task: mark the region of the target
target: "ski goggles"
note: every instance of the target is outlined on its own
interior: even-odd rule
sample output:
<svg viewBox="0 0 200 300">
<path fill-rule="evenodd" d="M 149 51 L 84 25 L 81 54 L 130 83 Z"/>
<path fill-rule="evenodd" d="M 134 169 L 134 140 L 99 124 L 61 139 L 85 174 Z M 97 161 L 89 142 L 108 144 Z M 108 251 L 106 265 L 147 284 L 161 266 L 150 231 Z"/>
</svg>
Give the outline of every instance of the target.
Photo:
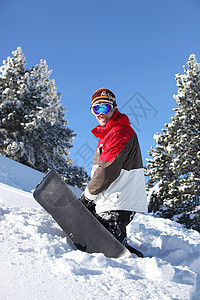
<svg viewBox="0 0 200 300">
<path fill-rule="evenodd" d="M 107 104 L 105 103 L 103 104 L 95 105 L 91 107 L 91 109 L 92 113 L 96 116 L 99 116 L 101 114 L 108 114 L 112 112 L 114 108 L 113 107 L 111 104 Z"/>
</svg>

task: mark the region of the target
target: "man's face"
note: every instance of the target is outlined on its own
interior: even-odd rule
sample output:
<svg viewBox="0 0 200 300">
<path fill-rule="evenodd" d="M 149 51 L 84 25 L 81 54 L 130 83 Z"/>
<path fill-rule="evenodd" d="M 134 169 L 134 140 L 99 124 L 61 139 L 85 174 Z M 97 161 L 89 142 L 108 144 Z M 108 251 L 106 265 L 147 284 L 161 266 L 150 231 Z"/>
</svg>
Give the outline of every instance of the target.
<svg viewBox="0 0 200 300">
<path fill-rule="evenodd" d="M 108 121 L 112 116 L 114 112 L 113 110 L 111 113 L 107 114 L 101 114 L 98 116 L 96 116 L 97 121 L 98 121 L 101 126 L 106 126 L 106 125 Z"/>
</svg>

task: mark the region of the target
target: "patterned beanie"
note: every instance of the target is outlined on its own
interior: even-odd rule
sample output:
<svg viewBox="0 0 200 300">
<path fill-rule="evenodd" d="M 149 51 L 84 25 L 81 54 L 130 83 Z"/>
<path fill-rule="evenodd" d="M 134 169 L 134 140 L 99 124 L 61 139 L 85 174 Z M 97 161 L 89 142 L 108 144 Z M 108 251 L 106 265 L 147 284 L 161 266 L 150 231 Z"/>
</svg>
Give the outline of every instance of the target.
<svg viewBox="0 0 200 300">
<path fill-rule="evenodd" d="M 116 102 L 116 98 L 114 94 L 115 93 L 112 93 L 109 89 L 103 88 L 101 88 L 97 90 L 93 93 L 91 100 L 92 102 L 92 107 L 94 104 L 98 104 L 99 102 L 103 103 L 107 103 L 113 105 L 113 107 L 117 106 Z"/>
</svg>

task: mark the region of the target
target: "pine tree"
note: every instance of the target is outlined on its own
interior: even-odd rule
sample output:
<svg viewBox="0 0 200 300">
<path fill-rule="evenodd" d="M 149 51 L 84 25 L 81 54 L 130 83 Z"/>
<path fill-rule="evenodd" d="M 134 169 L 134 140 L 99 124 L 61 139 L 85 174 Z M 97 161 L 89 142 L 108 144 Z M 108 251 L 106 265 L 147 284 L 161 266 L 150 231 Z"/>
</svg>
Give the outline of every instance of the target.
<svg viewBox="0 0 200 300">
<path fill-rule="evenodd" d="M 81 187 L 89 178 L 86 172 L 81 168 L 73 166 L 73 162 L 69 157 L 69 150 L 72 146 L 71 144 L 75 136 L 72 130 L 67 127 L 67 121 L 65 118 L 65 111 L 60 103 L 61 94 L 57 92 L 55 81 L 50 79 L 51 70 L 49 70 L 45 60 L 41 60 L 40 64 L 30 69 L 26 69 L 26 59 L 20 47 L 17 50 L 12 52 L 14 58 L 7 57 L 7 61 L 3 61 L 3 65 L 0 69 L 1 73 L 0 80 L 0 153 L 17 161 L 45 173 L 50 169 L 56 169 L 63 177 L 67 182 L 75 186 Z"/>
<path fill-rule="evenodd" d="M 153 159 L 147 159 L 147 173 L 149 180 L 147 184 L 147 188 L 150 200 L 149 207 L 150 211 L 156 212 L 165 217 L 172 218 L 186 225 L 186 227 L 195 229 L 200 231 L 200 121 L 200 64 L 198 64 L 194 55 L 191 55 L 187 64 L 184 68 L 184 75 L 177 74 L 176 78 L 178 89 L 178 94 L 174 96 L 177 106 L 174 110 L 175 112 L 173 117 L 171 117 L 171 123 L 166 124 L 162 134 L 156 134 L 154 138 L 157 144 L 155 149 L 152 147 L 149 154 Z"/>
</svg>

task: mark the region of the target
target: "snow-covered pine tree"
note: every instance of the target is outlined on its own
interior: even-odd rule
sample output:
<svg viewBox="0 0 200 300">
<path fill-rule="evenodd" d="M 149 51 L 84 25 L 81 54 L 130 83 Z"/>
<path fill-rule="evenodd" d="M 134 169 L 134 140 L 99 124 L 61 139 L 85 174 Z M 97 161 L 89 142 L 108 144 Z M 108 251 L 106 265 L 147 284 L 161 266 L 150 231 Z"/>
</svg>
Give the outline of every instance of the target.
<svg viewBox="0 0 200 300">
<path fill-rule="evenodd" d="M 0 154 L 4 155 L 40 171 L 45 173 L 50 169 L 56 169 L 68 183 L 74 186 L 80 187 L 88 181 L 89 177 L 87 173 L 81 168 L 74 166 L 72 161 L 69 157 L 69 150 L 72 146 L 71 144 L 75 136 L 72 130 L 67 127 L 67 121 L 65 118 L 65 111 L 60 103 L 61 94 L 57 92 L 55 81 L 50 79 L 51 70 L 49 70 L 45 60 L 41 60 L 39 64 L 29 69 L 25 69 L 26 59 L 20 47 L 17 50 L 12 52 L 13 58 L 8 57 L 7 61 L 3 60 L 3 65 L 0 69 L 0 129 Z"/>
<path fill-rule="evenodd" d="M 195 55 L 191 55 L 187 64 L 184 68 L 184 75 L 177 74 L 176 78 L 178 89 L 178 94 L 173 96 L 176 101 L 177 108 L 173 109 L 175 112 L 173 117 L 171 117 L 171 123 L 166 124 L 162 134 L 157 133 L 154 137 L 157 144 L 154 150 L 153 146 L 149 154 L 152 158 L 147 160 L 147 173 L 149 180 L 147 184 L 147 190 L 150 201 L 149 206 L 149 210 L 157 213 L 164 217 L 168 217 L 184 224 L 187 228 L 191 228 L 200 231 L 200 65 L 196 60 Z"/>
</svg>

